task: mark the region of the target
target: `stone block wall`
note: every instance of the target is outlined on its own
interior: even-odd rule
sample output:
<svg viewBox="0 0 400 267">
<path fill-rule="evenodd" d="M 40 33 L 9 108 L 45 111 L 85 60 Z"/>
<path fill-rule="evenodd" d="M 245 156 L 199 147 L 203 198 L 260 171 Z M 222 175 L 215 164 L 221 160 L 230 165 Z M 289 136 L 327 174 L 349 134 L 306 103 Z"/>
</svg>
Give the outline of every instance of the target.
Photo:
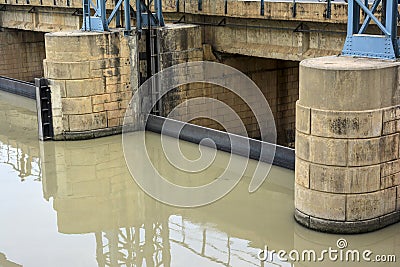
<svg viewBox="0 0 400 267">
<path fill-rule="evenodd" d="M 213 98 L 227 104 L 239 117 L 246 129 L 248 136 L 254 138 L 260 138 L 260 133 L 258 125 L 252 112 L 246 103 L 238 96 L 225 88 L 209 84 L 201 83 L 194 83 L 182 88 L 178 91 L 173 92 L 169 99 L 167 98 L 164 106 L 168 105 L 167 109 L 171 109 L 177 105 L 183 103 L 183 101 L 201 97 L 209 98 Z M 190 117 L 199 117 L 188 122 L 202 126 L 224 131 L 229 128 L 229 132 L 240 134 L 244 134 L 241 130 L 240 123 L 233 115 L 228 113 L 226 109 L 217 109 L 211 102 L 205 101 L 192 105 L 183 105 L 176 109 L 172 118 L 183 121 L 187 121 Z M 200 117 L 199 114 L 206 114 L 212 118 Z"/>
<path fill-rule="evenodd" d="M 137 83 L 136 72 L 130 70 L 135 68 L 135 56 L 131 57 L 131 48 L 135 47 L 136 37 L 124 37 L 123 31 L 113 31 L 108 33 L 80 32 L 63 32 L 46 34 L 46 58 L 44 62 L 45 77 L 49 79 L 52 92 L 53 123 L 55 139 L 80 139 L 97 137 L 121 132 L 121 128 L 125 111 Z"/>
<path fill-rule="evenodd" d="M 188 42 L 175 32 L 165 32 L 161 48 L 168 52 L 162 52 L 162 68 L 181 63 L 200 60 L 219 62 L 237 69 L 247 75 L 261 90 L 270 105 L 275 121 L 277 129 L 277 142 L 282 145 L 294 147 L 295 113 L 295 104 L 298 98 L 298 62 L 269 59 L 236 55 L 222 54 L 218 59 L 212 54 L 211 47 L 207 45 L 202 45 L 201 28 L 197 26 L 185 31 L 189 33 Z M 214 85 L 202 83 L 192 83 L 192 84 L 180 87 L 166 95 L 163 100 L 164 110 L 164 115 L 168 114 L 174 107 L 189 99 L 200 97 L 214 98 L 227 104 L 238 114 L 245 126 L 249 137 L 260 138 L 259 127 L 253 114 L 248 106 L 237 96 L 227 89 Z M 208 105 L 195 105 L 191 107 L 183 106 L 174 112 L 174 119 L 183 120 L 204 110 Z M 220 130 L 224 130 L 221 124 L 214 120 L 203 118 L 199 118 L 189 122 L 202 126 Z M 235 118 L 226 114 L 213 114 L 222 122 L 232 130 L 240 128 Z"/>
<path fill-rule="evenodd" d="M 294 148 L 295 135 L 296 109 L 296 102 L 299 98 L 299 62 L 291 61 L 284 61 L 278 60 L 278 80 L 277 101 L 276 105 L 277 113 L 275 119 L 277 130 L 277 142 L 278 144 Z"/>
<path fill-rule="evenodd" d="M 260 58 L 244 56 L 232 56 L 222 61 L 223 63 L 236 68 L 246 74 L 261 90 L 269 104 L 274 117 L 277 131 L 277 144 L 287 146 L 294 147 L 295 117 L 295 105 L 298 98 L 299 62 Z M 258 132 L 258 125 L 253 125 L 256 129 Z"/>
<path fill-rule="evenodd" d="M 296 124 L 295 218 L 300 223 L 310 228 L 322 231 L 344 233 L 357 233 L 371 231 L 396 222 L 400 221 L 400 164 L 399 145 L 400 129 L 398 125 L 400 114 L 398 64 L 368 59 L 357 59 L 342 57 L 328 57 L 303 61 L 300 70 L 300 99 L 297 103 Z"/>
<path fill-rule="evenodd" d="M 46 57 L 44 61 L 45 77 L 49 79 L 52 90 L 53 118 L 55 139 L 74 139 L 91 138 L 120 132 L 126 107 L 138 85 L 138 72 L 145 73 L 146 66 L 136 61 L 145 45 L 145 35 L 138 41 L 137 36 L 125 37 L 118 31 L 103 34 L 97 33 L 86 33 L 78 32 L 51 33 L 46 35 Z M 160 70 L 180 63 L 207 60 L 219 62 L 240 70 L 258 85 L 270 105 L 277 127 L 278 144 L 293 146 L 295 102 L 298 98 L 298 63 L 294 62 L 235 55 L 222 55 L 217 59 L 208 45 L 203 44 L 201 26 L 172 24 L 158 30 Z M 259 127 L 254 116 L 245 102 L 227 89 L 210 84 L 200 83 L 193 83 L 174 89 L 162 98 L 163 117 L 169 114 L 174 107 L 196 97 L 206 97 L 220 100 L 232 108 L 242 121 L 226 113 L 216 114 L 221 123 L 201 117 L 190 121 L 195 124 L 216 129 L 223 130 L 222 124 L 239 133 L 241 122 L 245 125 L 249 137 L 260 138 Z M 174 112 L 173 118 L 184 121 L 208 107 L 204 104 L 191 106 L 183 105 Z"/>
<path fill-rule="evenodd" d="M 9 30 L 5 29 L 0 32 L 0 76 L 4 76 L 25 81 L 33 82 L 35 78 L 39 78 L 43 76 L 43 60 L 45 56 L 44 33 L 38 32 L 18 30 Z"/>
</svg>

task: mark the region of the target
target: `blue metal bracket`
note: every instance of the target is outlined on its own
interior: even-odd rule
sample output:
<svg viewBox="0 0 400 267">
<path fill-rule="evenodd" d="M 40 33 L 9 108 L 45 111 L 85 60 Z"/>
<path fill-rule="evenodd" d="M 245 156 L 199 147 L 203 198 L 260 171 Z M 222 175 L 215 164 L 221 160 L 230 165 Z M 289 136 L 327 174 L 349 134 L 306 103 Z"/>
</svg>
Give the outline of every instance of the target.
<svg viewBox="0 0 400 267">
<path fill-rule="evenodd" d="M 147 4 L 144 0 L 136 0 L 136 22 L 137 30 L 140 34 L 142 32 L 143 28 L 147 28 L 152 27 L 161 27 L 165 26 L 164 17 L 163 19 L 162 10 L 162 0 L 154 0 L 154 5 L 153 7 L 154 13 L 151 11 L 152 9 L 153 0 L 147 0 Z"/>
<path fill-rule="evenodd" d="M 130 7 L 129 0 L 119 0 L 115 2 L 115 6 L 111 13 L 107 19 L 106 2 L 108 0 L 96 0 L 96 4 L 91 0 L 83 0 L 83 23 L 82 30 L 87 31 L 109 31 L 109 25 L 115 16 L 117 21 L 115 25 L 120 26 L 120 18 L 122 3 L 124 3 L 125 29 L 127 32 L 131 31 L 130 16 Z M 91 15 L 92 8 L 94 11 L 94 15 Z"/>
<path fill-rule="evenodd" d="M 342 53 L 343 55 L 364 57 L 386 59 L 395 59 L 400 56 L 399 49 L 399 41 L 397 37 L 397 27 L 398 9 L 397 11 L 398 0 L 375 0 L 372 5 L 371 9 L 368 8 L 368 3 L 366 0 L 363 4 L 362 0 L 348 0 L 348 15 L 347 36 Z M 371 21 L 372 20 L 381 32 L 377 34 L 365 33 Z M 382 1 L 382 17 L 381 22 L 374 14 L 378 7 Z M 364 14 L 364 20 L 362 24 L 360 22 L 360 10 L 362 10 Z"/>
</svg>

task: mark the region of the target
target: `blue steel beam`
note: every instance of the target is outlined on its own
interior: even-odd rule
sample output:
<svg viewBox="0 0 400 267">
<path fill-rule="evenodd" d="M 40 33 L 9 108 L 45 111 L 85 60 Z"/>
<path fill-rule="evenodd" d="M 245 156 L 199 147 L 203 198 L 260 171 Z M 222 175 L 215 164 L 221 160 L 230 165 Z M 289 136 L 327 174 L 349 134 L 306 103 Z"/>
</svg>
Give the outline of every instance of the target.
<svg viewBox="0 0 400 267">
<path fill-rule="evenodd" d="M 136 0 L 136 23 L 137 31 L 142 33 L 142 29 L 145 28 L 149 27 L 149 22 L 151 27 L 161 27 L 165 26 L 164 17 L 163 19 L 162 10 L 162 0 L 154 0 L 154 3 L 150 0 L 144 1 L 146 0 Z M 151 5 L 154 4 L 154 8 L 155 13 L 154 14 L 151 10 Z"/>
<path fill-rule="evenodd" d="M 117 2 L 115 7 L 111 14 L 107 20 L 107 24 L 109 25 L 114 17 L 119 11 L 119 9 L 121 5 L 124 0 L 118 0 L 118 2 Z"/>
<path fill-rule="evenodd" d="M 367 57 L 373 58 L 388 59 L 394 60 L 400 55 L 397 34 L 397 23 L 398 13 L 397 8 L 398 4 L 397 0 L 382 0 L 382 22 L 374 15 L 381 0 L 375 0 L 370 10 L 367 3 L 368 2 L 360 0 L 348 0 L 348 16 L 347 35 L 342 54 L 350 56 Z M 380 31 L 380 34 L 366 34 L 366 30 L 372 20 L 378 27 Z M 360 24 L 360 9 L 364 14 L 364 20 L 361 26 Z"/>
<path fill-rule="evenodd" d="M 131 30 L 130 12 L 130 5 L 129 0 L 124 0 L 124 11 L 125 23 L 125 27 L 126 33 L 130 32 Z"/>
<path fill-rule="evenodd" d="M 106 0 L 96 0 L 96 4 L 91 1 L 93 0 L 83 0 L 83 25 L 82 30 L 87 31 L 108 31 L 111 22 L 116 16 L 116 25 L 120 27 L 120 11 L 122 4 L 124 8 L 124 23 L 126 32 L 131 32 L 131 8 L 129 0 L 122 0 L 114 1 L 115 5 L 109 17 L 107 17 Z M 137 28 L 138 32 L 141 32 L 143 28 L 148 27 L 148 25 L 155 27 L 165 25 L 162 13 L 162 0 L 154 0 L 154 4 L 152 0 L 136 0 L 136 8 Z M 151 13 L 151 5 L 154 5 L 154 9 L 155 13 Z M 91 10 L 95 10 L 91 16 Z"/>
<path fill-rule="evenodd" d="M 359 34 L 363 34 L 365 31 L 371 20 L 371 18 L 370 16 L 366 16 L 366 17 L 358 33 Z M 375 13 L 375 12 L 381 1 L 382 0 L 375 0 L 372 6 L 371 11 L 372 14 Z"/>
</svg>

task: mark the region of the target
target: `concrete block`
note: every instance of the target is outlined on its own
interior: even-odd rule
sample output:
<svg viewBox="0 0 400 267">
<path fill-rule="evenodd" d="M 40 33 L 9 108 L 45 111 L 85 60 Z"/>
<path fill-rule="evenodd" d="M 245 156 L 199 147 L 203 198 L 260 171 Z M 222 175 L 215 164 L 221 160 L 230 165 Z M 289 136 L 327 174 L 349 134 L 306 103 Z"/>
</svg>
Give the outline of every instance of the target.
<svg viewBox="0 0 400 267">
<path fill-rule="evenodd" d="M 381 159 L 380 154 L 380 138 L 372 138 L 370 139 L 356 139 L 348 140 L 348 162 L 349 166 L 365 166 L 370 165 L 379 164 Z"/>
<path fill-rule="evenodd" d="M 330 220 L 343 221 L 345 220 L 346 196 L 342 194 L 335 194 L 317 191 L 305 188 L 295 183 L 295 207 L 300 211 L 308 215 L 316 217 Z"/>
<path fill-rule="evenodd" d="M 373 166 L 359 167 L 352 167 L 348 168 L 347 173 L 347 181 L 346 188 L 348 188 L 348 193 L 356 193 L 371 192 L 379 189 L 380 185 L 380 169 L 381 169 L 380 165 L 371 165 Z"/>
<path fill-rule="evenodd" d="M 126 66 L 122 67 L 110 67 L 102 70 L 102 76 L 105 77 L 109 77 L 123 75 L 130 75 L 130 68 L 129 66 Z"/>
<path fill-rule="evenodd" d="M 167 26 L 159 30 L 159 34 L 161 37 L 160 43 L 160 47 L 161 53 L 173 51 L 183 51 L 187 50 L 191 48 L 201 48 L 202 44 L 201 39 L 197 38 L 201 36 L 201 29 L 198 25 L 182 24 L 168 24 Z"/>
<path fill-rule="evenodd" d="M 109 126 L 107 127 L 111 127 L 120 126 L 121 125 L 120 120 L 120 118 L 112 118 L 114 119 L 109 119 L 107 125 Z"/>
<path fill-rule="evenodd" d="M 347 140 L 343 139 L 336 139 L 320 137 L 312 136 L 310 138 L 310 162 L 312 162 L 326 165 L 347 166 Z"/>
<path fill-rule="evenodd" d="M 301 132 L 306 134 L 310 134 L 311 121 L 310 120 L 310 108 L 304 107 L 299 104 L 297 100 L 296 105 L 296 129 Z"/>
<path fill-rule="evenodd" d="M 62 104 L 62 111 L 63 113 L 68 115 L 77 114 L 87 114 L 92 112 L 92 107 L 91 98 L 89 97 L 79 97 L 77 98 L 64 98 L 61 100 Z"/>
<path fill-rule="evenodd" d="M 399 156 L 399 134 L 394 134 L 392 135 L 384 136 L 380 138 L 380 142 L 379 147 L 380 145 L 380 160 L 381 162 L 385 162 L 397 159 Z"/>
<path fill-rule="evenodd" d="M 67 80 L 65 81 L 66 91 L 67 97 L 73 97 L 90 96 L 102 94 L 105 92 L 105 88 L 104 84 L 103 79 L 99 78 L 98 78 L 93 79 L 73 80 Z"/>
<path fill-rule="evenodd" d="M 89 66 L 89 62 L 65 62 L 67 63 L 59 62 L 52 62 L 45 59 L 43 62 L 44 66 L 45 72 L 44 74 L 46 78 L 53 79 L 62 79 L 66 80 L 77 79 L 88 79 L 90 76 Z"/>
<path fill-rule="evenodd" d="M 311 109 L 311 134 L 318 136 L 340 138 L 360 138 L 377 137 L 381 135 L 382 129 L 382 111 L 378 109 L 379 110 L 360 112 L 351 112 L 329 111 L 315 109 Z"/>
<path fill-rule="evenodd" d="M 54 108 L 52 105 L 52 116 L 55 117 L 62 117 L 62 114 L 63 116 L 62 108 Z"/>
<path fill-rule="evenodd" d="M 373 110 L 392 106 L 393 102 L 393 96 L 396 95 L 397 87 L 392 85 L 397 84 L 397 70 L 400 63 L 362 58 L 342 57 L 333 56 L 329 57 L 316 58 L 303 60 L 300 64 L 300 104 L 316 109 L 342 111 L 356 111 Z M 385 92 L 376 88 L 388 88 Z"/>
<path fill-rule="evenodd" d="M 92 98 L 92 103 L 95 104 L 102 104 L 110 102 L 111 100 L 110 94 L 102 94 L 100 95 L 93 95 Z"/>
<path fill-rule="evenodd" d="M 107 110 L 118 110 L 119 108 L 119 103 L 117 102 L 111 102 L 107 103 L 102 104 L 104 105 L 104 109 Z"/>
<path fill-rule="evenodd" d="M 60 97 L 66 97 L 65 80 L 59 80 L 49 79 L 49 84 L 51 88 L 52 95 L 55 94 L 59 94 Z"/>
<path fill-rule="evenodd" d="M 111 111 L 107 111 L 107 117 L 108 119 L 119 118 L 123 118 L 125 114 L 125 110 L 109 110 Z"/>
<path fill-rule="evenodd" d="M 379 190 L 380 186 L 380 166 L 378 165 L 363 167 L 353 168 L 329 166 L 310 164 L 310 188 L 315 190 L 336 193 L 364 193 Z"/>
<path fill-rule="evenodd" d="M 310 163 L 307 162 L 300 159 L 301 158 L 296 158 L 295 165 L 295 182 L 300 185 L 306 188 L 309 188 L 310 186 L 310 182 L 309 178 L 310 174 Z"/>
<path fill-rule="evenodd" d="M 129 46 L 127 42 L 121 42 L 120 45 L 120 50 L 118 55 L 121 57 L 125 58 L 129 58 L 131 54 L 131 51 Z M 134 37 L 128 36 L 130 37 L 121 37 L 124 38 L 136 38 Z"/>
<path fill-rule="evenodd" d="M 103 69 L 93 69 L 95 70 L 90 70 L 90 78 L 103 78 Z"/>
<path fill-rule="evenodd" d="M 57 117 L 53 117 L 53 129 L 55 138 L 57 141 L 57 136 L 61 136 L 64 131 L 69 131 L 69 127 L 68 116 L 55 116 Z"/>
<path fill-rule="evenodd" d="M 400 106 L 392 106 L 394 107 L 384 108 L 383 111 L 383 123 L 396 120 L 400 119 Z"/>
<path fill-rule="evenodd" d="M 119 76 L 115 76 L 105 77 L 105 82 L 107 88 L 109 85 L 118 84 L 129 84 L 130 82 L 130 75 L 117 75 Z"/>
<path fill-rule="evenodd" d="M 382 134 L 385 135 L 393 134 L 397 132 L 398 132 L 399 125 L 399 121 L 398 120 L 394 120 L 392 121 L 385 122 L 383 123 Z"/>
<path fill-rule="evenodd" d="M 297 157 L 304 160 L 309 161 L 310 157 L 310 138 L 312 138 L 308 135 L 302 134 L 301 132 L 297 131 L 296 132 L 295 145 L 296 149 L 295 152 Z"/>
<path fill-rule="evenodd" d="M 363 194 L 357 194 L 347 195 L 346 214 L 346 219 L 350 221 L 354 221 L 370 219 L 378 217 L 395 211 L 396 199 L 396 189 L 394 188 L 387 189 L 375 192 Z"/>
<path fill-rule="evenodd" d="M 395 161 L 388 162 L 381 164 L 381 177 L 389 176 L 390 175 L 400 172 L 400 160 L 393 160 Z"/>
<path fill-rule="evenodd" d="M 100 113 L 95 113 L 80 115 L 70 115 L 69 117 L 69 121 L 70 131 L 84 131 L 97 129 L 106 128 L 107 126 L 107 116 L 106 112 L 98 112 Z"/>
<path fill-rule="evenodd" d="M 132 96 L 132 91 L 123 91 L 121 92 L 111 93 L 110 95 L 110 99 L 111 101 L 115 101 L 130 100 Z"/>
<path fill-rule="evenodd" d="M 90 70 L 92 71 L 94 70 L 105 69 L 109 67 L 110 67 L 110 61 L 113 59 L 109 59 L 103 58 L 104 59 L 97 60 L 93 60 L 89 62 L 90 66 Z"/>
<path fill-rule="evenodd" d="M 104 105 L 105 104 L 93 104 L 93 107 L 92 105 L 93 112 L 100 112 L 105 110 Z"/>
<path fill-rule="evenodd" d="M 381 177 L 381 183 L 380 188 L 383 189 L 395 186 L 399 186 L 400 184 L 400 173 L 397 173 L 395 174 L 383 177 Z"/>
</svg>

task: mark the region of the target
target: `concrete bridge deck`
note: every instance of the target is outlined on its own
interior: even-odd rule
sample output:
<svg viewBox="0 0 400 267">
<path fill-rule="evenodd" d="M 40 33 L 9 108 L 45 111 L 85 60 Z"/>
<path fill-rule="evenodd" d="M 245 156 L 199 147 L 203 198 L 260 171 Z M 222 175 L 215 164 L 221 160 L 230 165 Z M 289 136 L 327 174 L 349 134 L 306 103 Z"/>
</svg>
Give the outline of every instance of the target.
<svg viewBox="0 0 400 267">
<path fill-rule="evenodd" d="M 347 5 L 344 1 L 338 2 L 332 2 L 329 15 L 327 3 L 315 1 L 296 1 L 296 5 L 291 1 L 265 1 L 263 15 L 261 15 L 261 1 L 203 0 L 200 9 L 198 0 L 163 0 L 163 6 L 164 17 L 167 22 L 177 22 L 201 25 L 203 29 L 203 38 L 205 42 L 212 45 L 215 51 L 267 58 L 299 61 L 308 58 L 339 54 L 345 42 L 347 17 Z M 4 28 L 43 32 L 67 31 L 80 29 L 82 25 L 82 2 L 75 0 L 0 0 L 0 27 Z M 111 14 L 112 4 L 109 0 L 107 8 Z M 380 17 L 381 11 L 379 7 L 375 16 Z"/>
<path fill-rule="evenodd" d="M 293 15 L 293 1 L 266 1 L 264 7 L 264 15 L 260 14 L 261 5 L 259 1 L 246 1 L 228 0 L 225 8 L 225 0 L 206 0 L 202 1 L 202 8 L 199 10 L 198 0 L 163 0 L 163 13 L 168 17 L 168 13 L 179 13 L 214 16 L 222 16 L 236 18 L 279 20 L 308 21 L 319 22 L 340 23 L 347 23 L 347 5 L 344 1 L 338 2 L 332 2 L 331 15 L 330 19 L 326 14 L 327 4 L 323 2 L 315 1 L 296 1 L 296 11 Z M 51 16 L 55 18 L 55 21 L 43 20 L 43 25 L 48 24 L 54 24 L 58 18 L 68 15 L 80 15 L 79 11 L 82 9 L 82 2 L 74 0 L 1 0 L 0 5 L 2 11 L 10 11 L 19 12 L 30 11 L 30 16 L 35 17 L 39 20 Z M 63 21 L 58 20 L 57 25 L 73 26 L 73 24 Z M 7 23 L 12 16 L 3 16 L 2 23 Z M 107 9 L 112 10 L 112 2 L 107 2 Z M 39 22 L 34 19 L 24 21 L 27 23 Z M 15 22 L 20 21 L 20 17 L 16 15 Z M 36 9 L 31 10 L 32 6 Z M 19 6 L 19 8 L 14 7 Z"/>
<path fill-rule="evenodd" d="M 344 2 L 332 2 L 330 19 L 327 13 L 327 4 L 322 2 L 297 2 L 293 13 L 293 2 L 265 2 L 264 9 L 264 15 L 260 15 L 260 1 L 228 1 L 225 8 L 225 0 L 206 0 L 202 2 L 202 9 L 199 11 L 198 0 L 163 0 L 163 6 L 164 15 L 167 22 L 178 22 L 202 25 L 204 41 L 212 45 L 215 50 L 221 52 L 268 58 L 291 60 L 299 60 L 312 57 L 338 54 L 343 46 L 346 34 L 347 6 Z M 82 24 L 82 1 L 70 0 L 1 0 L 0 7 L 0 27 L 14 29 L 43 32 L 67 31 L 80 29 Z M 111 10 L 111 2 L 106 7 Z"/>
</svg>

